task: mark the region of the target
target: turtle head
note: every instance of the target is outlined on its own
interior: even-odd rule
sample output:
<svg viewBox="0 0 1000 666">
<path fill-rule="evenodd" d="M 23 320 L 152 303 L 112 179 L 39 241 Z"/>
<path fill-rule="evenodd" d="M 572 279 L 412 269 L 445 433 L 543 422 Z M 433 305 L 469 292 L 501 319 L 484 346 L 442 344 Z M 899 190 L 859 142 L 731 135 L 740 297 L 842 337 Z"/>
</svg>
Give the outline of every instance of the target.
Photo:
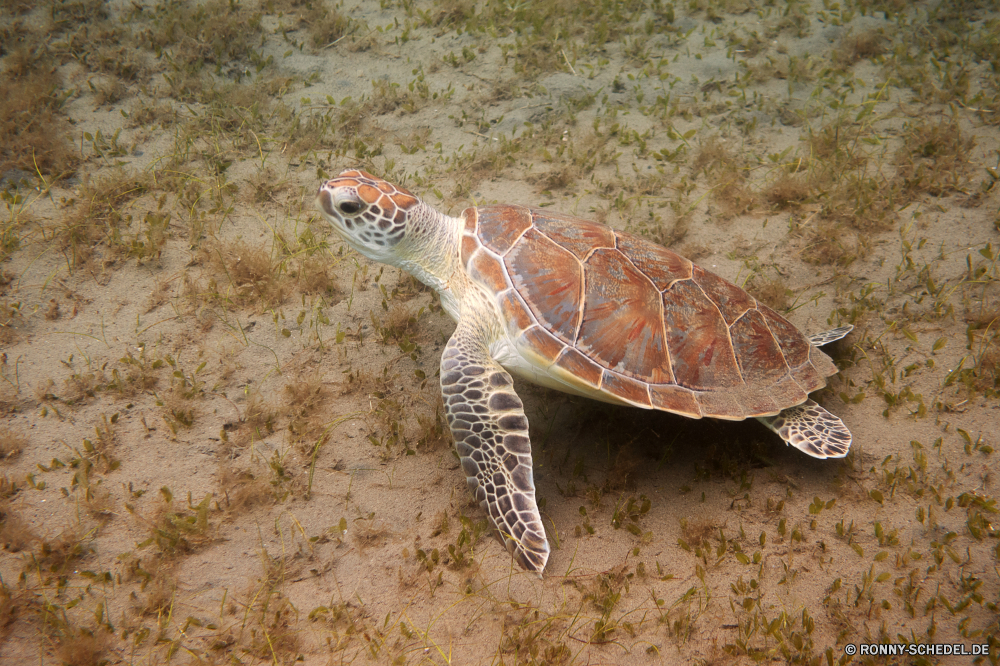
<svg viewBox="0 0 1000 666">
<path fill-rule="evenodd" d="M 353 249 L 374 260 L 386 263 L 397 263 L 392 259 L 397 258 L 397 245 L 405 238 L 414 218 L 421 217 L 425 206 L 421 200 L 403 188 L 397 187 L 362 170 L 348 170 L 321 185 L 318 194 L 319 207 L 335 229 Z"/>
<path fill-rule="evenodd" d="M 422 282 L 442 294 L 442 301 L 450 313 L 458 311 L 454 298 L 449 295 L 449 280 L 460 265 L 459 243 L 465 224 L 464 218 L 456 218 L 443 215 L 406 190 L 361 170 L 348 170 L 321 185 L 318 192 L 318 205 L 327 219 L 350 247 L 370 259 L 395 266 L 408 272 Z"/>
</svg>

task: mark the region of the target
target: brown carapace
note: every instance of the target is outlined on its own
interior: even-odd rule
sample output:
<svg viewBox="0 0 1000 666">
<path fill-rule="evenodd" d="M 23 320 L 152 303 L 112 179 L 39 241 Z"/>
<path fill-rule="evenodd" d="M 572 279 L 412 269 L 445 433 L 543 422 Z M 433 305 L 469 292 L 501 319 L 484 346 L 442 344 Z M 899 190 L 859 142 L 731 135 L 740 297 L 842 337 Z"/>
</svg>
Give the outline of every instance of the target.
<svg viewBox="0 0 1000 666">
<path fill-rule="evenodd" d="M 509 337 L 571 383 L 581 384 L 635 406 L 665 410 L 696 418 L 703 416 L 738 420 L 774 414 L 805 401 L 809 393 L 824 386 L 826 377 L 838 372 L 832 361 L 784 318 L 742 290 L 671 251 L 640 238 L 592 222 L 519 206 L 501 205 L 466 209 L 461 260 L 471 278 L 493 293 L 501 309 Z"/>
</svg>

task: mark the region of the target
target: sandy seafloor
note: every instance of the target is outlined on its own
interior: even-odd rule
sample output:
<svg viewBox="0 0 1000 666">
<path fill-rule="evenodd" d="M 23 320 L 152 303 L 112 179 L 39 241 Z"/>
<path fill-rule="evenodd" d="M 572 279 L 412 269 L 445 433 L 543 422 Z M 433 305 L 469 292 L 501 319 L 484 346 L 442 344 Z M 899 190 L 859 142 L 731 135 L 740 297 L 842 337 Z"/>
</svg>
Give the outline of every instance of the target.
<svg viewBox="0 0 1000 666">
<path fill-rule="evenodd" d="M 996 2 L 783 2 L 345 2 L 286 3 L 3 3 L 0 18 L 5 109 L 41 79 L 47 124 L 33 163 L 22 135 L 3 137 L 0 431 L 0 664 L 294 663 L 319 664 L 970 663 L 974 657 L 849 657 L 846 646 L 873 643 L 992 645 L 990 664 L 1000 655 L 997 452 L 1000 302 L 1000 173 L 1000 33 Z M 540 205 L 646 235 L 756 294 L 809 334 L 850 322 L 855 333 L 828 349 L 843 372 L 814 397 L 844 420 L 855 436 L 849 458 L 820 462 L 791 449 L 757 423 L 702 420 L 605 405 L 518 383 L 531 425 L 535 480 L 553 552 L 543 579 L 517 570 L 471 498 L 442 419 L 436 375 L 440 353 L 454 326 L 431 293 L 395 269 L 378 266 L 348 250 L 314 209 L 315 192 L 322 179 L 358 166 L 405 186 L 445 213 L 490 201 Z M 13 133 L 44 119 L 6 112 Z"/>
</svg>

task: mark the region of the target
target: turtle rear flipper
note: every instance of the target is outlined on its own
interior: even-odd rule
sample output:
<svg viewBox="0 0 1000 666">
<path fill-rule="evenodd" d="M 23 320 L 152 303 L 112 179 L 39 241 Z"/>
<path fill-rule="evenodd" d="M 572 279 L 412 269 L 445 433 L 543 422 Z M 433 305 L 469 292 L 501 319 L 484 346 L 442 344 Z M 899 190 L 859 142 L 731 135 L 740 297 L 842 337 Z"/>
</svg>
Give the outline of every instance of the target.
<svg viewBox="0 0 1000 666">
<path fill-rule="evenodd" d="M 846 456 L 852 442 L 852 435 L 840 419 L 812 400 L 808 400 L 803 404 L 787 409 L 772 417 L 759 417 L 758 420 L 781 437 L 786 443 L 793 446 L 811 456 L 822 459 L 831 458 L 840 458 Z"/>
<path fill-rule="evenodd" d="M 807 336 L 809 341 L 813 346 L 820 347 L 843 338 L 853 330 L 853 325 L 848 325 Z"/>
</svg>

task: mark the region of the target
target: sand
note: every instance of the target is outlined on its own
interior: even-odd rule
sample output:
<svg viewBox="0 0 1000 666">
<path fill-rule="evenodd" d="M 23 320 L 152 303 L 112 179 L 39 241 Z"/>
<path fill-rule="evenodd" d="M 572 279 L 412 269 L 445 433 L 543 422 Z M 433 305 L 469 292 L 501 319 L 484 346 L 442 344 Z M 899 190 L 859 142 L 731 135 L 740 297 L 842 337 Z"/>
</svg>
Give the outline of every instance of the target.
<svg viewBox="0 0 1000 666">
<path fill-rule="evenodd" d="M 0 664 L 325 663 L 460 664 L 847 663 L 850 645 L 886 642 L 992 644 L 992 664 L 1000 651 L 997 517 L 1000 203 L 998 192 L 997 15 L 994 3 L 840 3 L 727 2 L 564 4 L 365 2 L 338 5 L 339 29 L 327 4 L 110 3 L 106 19 L 95 15 L 96 4 L 4 5 L 2 67 L 11 82 L 54 71 L 59 104 L 47 133 L 69 136 L 65 156 L 38 167 L 5 156 L 1 303 L 0 428 Z M 519 383 L 531 428 L 536 486 L 553 553 L 541 579 L 515 567 L 468 491 L 440 407 L 437 363 L 454 326 L 431 292 L 399 270 L 374 264 L 350 251 L 319 215 L 313 200 L 322 179 L 357 166 L 407 187 L 444 213 L 491 201 L 541 205 L 649 236 L 756 294 L 809 334 L 850 322 L 856 331 L 827 349 L 842 370 L 815 398 L 843 419 L 855 436 L 846 460 L 814 460 L 788 447 L 758 423 L 699 420 L 610 406 Z M 864 663 L 915 663 L 916 657 L 856 657 Z M 931 656 L 927 663 L 969 663 L 974 657 Z"/>
</svg>

